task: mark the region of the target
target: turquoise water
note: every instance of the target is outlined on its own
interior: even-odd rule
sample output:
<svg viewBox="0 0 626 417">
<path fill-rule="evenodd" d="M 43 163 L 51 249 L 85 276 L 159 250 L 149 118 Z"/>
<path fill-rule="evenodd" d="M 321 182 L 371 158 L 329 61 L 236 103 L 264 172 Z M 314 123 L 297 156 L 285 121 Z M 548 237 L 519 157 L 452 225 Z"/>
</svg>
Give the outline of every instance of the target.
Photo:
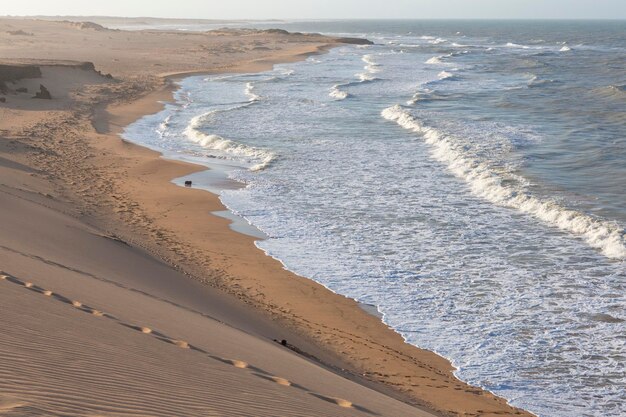
<svg viewBox="0 0 626 417">
<path fill-rule="evenodd" d="M 193 77 L 183 80 L 174 105 L 127 128 L 126 138 L 166 152 L 168 156 L 227 166 L 228 175 L 247 187 L 221 190 L 221 201 L 270 237 L 256 244 L 289 269 L 320 282 L 332 290 L 378 307 L 386 322 L 414 344 L 451 358 L 461 379 L 486 388 L 541 416 L 601 416 L 626 414 L 626 134 L 626 22 L 504 22 L 337 21 L 285 23 L 285 29 L 368 37 L 376 43 L 370 47 L 342 46 L 298 64 L 280 65 L 267 73 Z"/>
</svg>

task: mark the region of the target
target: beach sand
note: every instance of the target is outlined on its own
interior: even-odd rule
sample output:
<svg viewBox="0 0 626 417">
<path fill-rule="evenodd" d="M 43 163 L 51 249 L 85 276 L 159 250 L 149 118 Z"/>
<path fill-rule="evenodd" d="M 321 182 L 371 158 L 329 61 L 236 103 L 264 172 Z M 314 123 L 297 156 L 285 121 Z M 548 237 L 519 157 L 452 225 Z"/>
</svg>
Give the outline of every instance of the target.
<svg viewBox="0 0 626 417">
<path fill-rule="evenodd" d="M 171 99 L 174 78 L 193 73 L 262 71 L 274 63 L 298 60 L 336 45 L 339 41 L 315 35 L 290 35 L 278 32 L 234 31 L 203 33 L 149 31 L 133 32 L 107 30 L 96 25 L 67 22 L 0 19 L 0 65 L 0 75 L 39 68 L 41 77 L 4 82 L 6 103 L 0 103 L 0 268 L 7 276 L 0 280 L 1 331 L 0 350 L 0 416 L 60 413 L 95 416 L 148 415 L 414 415 L 491 416 L 531 414 L 508 406 L 504 400 L 455 379 L 449 362 L 433 353 L 413 347 L 351 299 L 335 294 L 310 280 L 291 273 L 254 246 L 254 238 L 233 232 L 225 219 L 209 214 L 224 209 L 216 196 L 205 191 L 175 186 L 171 180 L 205 168 L 163 159 L 157 153 L 121 140 L 118 134 L 138 117 L 161 110 L 161 102 Z M 52 100 L 31 99 L 41 83 L 51 92 Z M 286 347 L 272 340 L 286 340 Z"/>
</svg>

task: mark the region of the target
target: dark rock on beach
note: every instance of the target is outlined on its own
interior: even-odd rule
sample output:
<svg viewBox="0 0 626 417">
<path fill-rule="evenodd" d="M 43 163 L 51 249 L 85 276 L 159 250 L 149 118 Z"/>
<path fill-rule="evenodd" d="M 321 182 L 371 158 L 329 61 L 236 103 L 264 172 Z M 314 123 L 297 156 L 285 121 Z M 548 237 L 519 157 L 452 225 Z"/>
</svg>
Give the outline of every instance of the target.
<svg viewBox="0 0 626 417">
<path fill-rule="evenodd" d="M 0 64 L 0 82 L 7 81 L 13 81 L 25 78 L 39 78 L 42 76 L 40 68 L 38 65 L 24 65 L 20 64 L 10 65 Z"/>
<path fill-rule="evenodd" d="M 372 45 L 375 43 L 367 39 L 361 38 L 357 38 L 343 37 L 341 38 L 336 38 L 336 41 L 340 43 L 359 45 Z"/>
</svg>

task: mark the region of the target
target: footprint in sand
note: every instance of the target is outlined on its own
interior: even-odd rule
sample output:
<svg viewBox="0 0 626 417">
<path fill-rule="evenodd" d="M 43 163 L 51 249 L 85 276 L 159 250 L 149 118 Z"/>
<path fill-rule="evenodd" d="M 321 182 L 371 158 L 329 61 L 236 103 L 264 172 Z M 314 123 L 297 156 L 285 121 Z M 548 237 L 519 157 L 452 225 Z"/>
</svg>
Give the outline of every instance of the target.
<svg viewBox="0 0 626 417">
<path fill-rule="evenodd" d="M 351 408 L 352 406 L 352 402 L 339 398 L 334 398 L 334 402 L 338 405 L 345 408 Z"/>
<path fill-rule="evenodd" d="M 180 340 L 172 340 L 172 343 L 181 348 L 188 349 L 189 349 L 189 345 L 188 342 Z"/>
<path fill-rule="evenodd" d="M 349 401 L 344 399 L 334 397 L 330 397 L 310 392 L 310 394 L 325 401 L 333 403 L 341 407 L 348 408 L 352 408 L 353 406 L 352 402 Z"/>
<path fill-rule="evenodd" d="M 287 386 L 291 386 L 291 382 L 288 380 L 284 378 L 273 376 L 269 378 L 271 379 L 271 380 L 280 385 Z"/>
<path fill-rule="evenodd" d="M 150 327 L 133 326 L 122 322 L 110 315 L 106 315 L 107 317 L 136 330 L 138 330 L 145 334 L 149 334 L 154 335 L 161 340 L 166 341 L 184 349 L 197 349 L 190 346 L 188 342 L 181 340 L 167 338 L 166 336 L 160 337 Z M 334 397 L 330 397 L 315 393 L 309 392 L 313 396 L 345 408 L 354 408 L 361 409 L 361 407 L 356 406 L 350 401 L 343 399 Z M 247 362 L 233 359 L 224 359 L 211 356 L 212 357 L 240 369 L 258 369 L 250 366 Z M 99 317 L 106 316 L 103 312 L 86 306 L 82 303 L 74 300 L 70 304 L 74 307 L 90 313 L 95 316 Z M 293 384 L 287 379 L 280 377 L 268 375 L 263 377 L 276 383 L 283 386 L 292 386 L 304 388 Z M 12 282 L 21 284 L 27 288 L 33 288 L 35 284 L 28 282 L 23 282 L 16 278 L 13 278 L 8 275 L 0 274 L 0 280 L 9 280 Z M 41 293 L 47 296 L 53 295 L 63 302 L 70 303 L 69 300 L 49 290 L 42 290 Z M 1 407 L 0 411 L 3 411 Z"/>
<path fill-rule="evenodd" d="M 241 369 L 248 368 L 249 365 L 246 362 L 238 360 L 227 360 L 225 361 L 236 367 Z"/>
</svg>

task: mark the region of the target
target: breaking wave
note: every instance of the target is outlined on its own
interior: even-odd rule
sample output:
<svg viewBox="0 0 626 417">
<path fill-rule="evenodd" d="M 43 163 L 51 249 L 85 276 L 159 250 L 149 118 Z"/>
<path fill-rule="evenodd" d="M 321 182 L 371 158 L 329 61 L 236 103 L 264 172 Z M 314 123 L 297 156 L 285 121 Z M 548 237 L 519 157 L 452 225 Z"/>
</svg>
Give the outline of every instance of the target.
<svg viewBox="0 0 626 417">
<path fill-rule="evenodd" d="M 468 153 L 466 144 L 451 136 L 425 125 L 398 104 L 382 111 L 382 116 L 408 130 L 420 134 L 431 147 L 433 157 L 446 165 L 453 174 L 467 183 L 474 194 L 498 205 L 515 209 L 532 216 L 560 229 L 581 237 L 592 247 L 598 249 L 608 258 L 626 259 L 626 231 L 614 223 L 593 217 L 577 211 L 563 207 L 552 201 L 543 200 L 530 194 L 511 172 L 492 166 L 488 160 L 483 160 Z"/>
<path fill-rule="evenodd" d="M 412 98 L 407 101 L 407 105 L 411 106 L 420 103 L 445 100 L 449 99 L 450 97 L 454 97 L 454 94 L 444 94 L 436 90 L 432 90 L 427 88 L 423 88 L 415 92 Z"/>
<path fill-rule="evenodd" d="M 470 53 L 467 49 L 462 51 L 458 51 L 452 52 L 448 54 L 440 55 L 432 57 L 426 61 L 425 62 L 426 64 L 433 65 L 450 64 L 444 61 L 446 60 L 446 59 L 463 55 Z"/>
<path fill-rule="evenodd" d="M 332 87 L 330 91 L 329 96 L 338 100 L 343 100 L 351 96 L 349 93 L 340 89 L 342 86 L 341 84 L 337 84 Z"/>
<path fill-rule="evenodd" d="M 456 75 L 450 72 L 446 71 L 441 71 L 438 75 L 439 79 L 442 80 L 452 80 L 456 79 Z"/>
<path fill-rule="evenodd" d="M 541 79 L 535 75 L 533 75 L 533 76 L 527 84 L 528 88 L 534 88 L 541 87 L 553 84 L 559 84 L 561 83 L 557 80 L 547 79 Z"/>
<path fill-rule="evenodd" d="M 381 71 L 380 66 L 381 65 L 373 60 L 373 56 L 369 54 L 362 56 L 362 61 L 366 63 L 365 69 L 369 72 L 372 73 L 377 73 Z"/>
<path fill-rule="evenodd" d="M 165 135 L 170 125 L 172 115 L 168 115 L 158 126 L 156 130 L 157 133 L 162 137 Z"/>
<path fill-rule="evenodd" d="M 438 64 L 442 64 L 444 63 L 441 59 L 445 57 L 445 56 L 441 55 L 443 56 L 438 56 L 432 57 L 425 62 L 427 64 L 434 65 Z"/>
<path fill-rule="evenodd" d="M 512 42 L 508 42 L 505 46 L 511 48 L 517 48 L 526 49 L 530 49 L 530 46 L 518 44 Z"/>
<path fill-rule="evenodd" d="M 276 155 L 271 151 L 250 146 L 227 139 L 217 135 L 204 133 L 201 128 L 218 112 L 214 110 L 195 117 L 191 119 L 184 132 L 188 139 L 207 149 L 221 153 L 213 156 L 229 159 L 235 159 L 251 165 L 250 170 L 257 171 L 265 169 L 276 159 Z"/>
<path fill-rule="evenodd" d="M 249 101 L 250 102 L 255 102 L 260 101 L 261 97 L 255 93 L 254 94 L 255 87 L 253 83 L 249 82 L 246 84 L 245 93 L 247 97 L 248 95 Z"/>
<path fill-rule="evenodd" d="M 367 54 L 362 57 L 362 61 L 368 64 L 364 68 L 367 72 L 356 74 L 361 82 L 369 82 L 374 81 L 379 79 L 373 74 L 381 72 L 381 65 L 374 61 L 372 54 Z"/>
<path fill-rule="evenodd" d="M 369 73 L 360 73 L 355 75 L 359 78 L 360 82 L 370 82 L 375 81 L 380 79 L 378 78 L 371 73 L 367 72 Z"/>
<path fill-rule="evenodd" d="M 380 80 L 375 74 L 381 72 L 381 65 L 374 60 L 373 55 L 367 54 L 362 56 L 361 60 L 366 63 L 365 72 L 355 74 L 359 81 L 355 82 L 349 82 L 340 84 L 336 84 L 330 88 L 329 96 L 337 100 L 344 100 L 353 96 L 342 88 L 368 83 Z"/>
</svg>

